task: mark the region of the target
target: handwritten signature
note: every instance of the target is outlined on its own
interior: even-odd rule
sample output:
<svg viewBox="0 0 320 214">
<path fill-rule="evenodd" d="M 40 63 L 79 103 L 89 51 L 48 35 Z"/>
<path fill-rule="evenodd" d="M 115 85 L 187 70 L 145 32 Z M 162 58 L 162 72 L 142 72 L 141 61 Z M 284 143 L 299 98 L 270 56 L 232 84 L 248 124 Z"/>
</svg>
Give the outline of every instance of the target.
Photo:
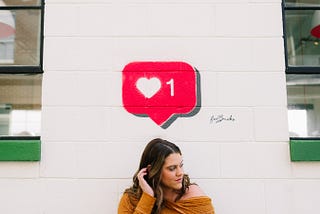
<svg viewBox="0 0 320 214">
<path fill-rule="evenodd" d="M 224 121 L 228 121 L 233 122 L 236 120 L 233 116 L 234 115 L 226 116 L 224 114 L 220 114 L 218 115 L 212 115 L 210 119 L 210 124 L 214 124 L 212 123 L 216 124 L 220 123 Z"/>
</svg>

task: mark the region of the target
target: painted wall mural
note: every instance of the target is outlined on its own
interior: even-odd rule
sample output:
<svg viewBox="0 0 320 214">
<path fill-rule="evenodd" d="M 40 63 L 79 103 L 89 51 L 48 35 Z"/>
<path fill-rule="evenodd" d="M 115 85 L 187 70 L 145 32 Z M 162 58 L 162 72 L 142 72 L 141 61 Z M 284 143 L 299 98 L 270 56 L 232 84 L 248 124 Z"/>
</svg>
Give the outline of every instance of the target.
<svg viewBox="0 0 320 214">
<path fill-rule="evenodd" d="M 129 112 L 137 116 L 150 117 L 155 123 L 163 128 L 167 128 L 179 117 L 190 117 L 194 115 L 200 110 L 201 104 L 200 81 L 200 75 L 198 71 L 190 65 L 184 62 L 133 62 L 126 65 L 122 72 L 122 99 L 124 108 Z"/>
</svg>

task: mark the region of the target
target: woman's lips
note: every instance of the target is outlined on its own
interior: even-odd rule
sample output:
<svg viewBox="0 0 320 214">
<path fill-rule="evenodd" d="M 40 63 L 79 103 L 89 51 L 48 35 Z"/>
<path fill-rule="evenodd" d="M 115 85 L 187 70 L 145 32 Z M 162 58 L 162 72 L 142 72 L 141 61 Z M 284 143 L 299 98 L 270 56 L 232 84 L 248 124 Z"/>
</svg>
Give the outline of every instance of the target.
<svg viewBox="0 0 320 214">
<path fill-rule="evenodd" d="M 178 179 L 174 180 L 177 182 L 182 182 L 182 178 L 180 178 Z"/>
</svg>

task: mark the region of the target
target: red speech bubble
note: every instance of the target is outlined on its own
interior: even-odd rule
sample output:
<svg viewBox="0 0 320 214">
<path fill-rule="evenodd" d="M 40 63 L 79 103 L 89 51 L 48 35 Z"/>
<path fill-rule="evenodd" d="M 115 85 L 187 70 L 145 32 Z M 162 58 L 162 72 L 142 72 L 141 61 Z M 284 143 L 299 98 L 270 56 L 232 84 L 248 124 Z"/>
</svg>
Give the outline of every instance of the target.
<svg viewBox="0 0 320 214">
<path fill-rule="evenodd" d="M 134 62 L 126 65 L 122 72 L 123 79 L 122 92 L 123 106 L 128 112 L 133 114 L 143 116 L 147 115 L 158 125 L 162 126 L 173 117 L 179 115 L 186 115 L 193 111 L 197 103 L 197 75 L 195 69 L 187 63 L 181 62 Z"/>
</svg>

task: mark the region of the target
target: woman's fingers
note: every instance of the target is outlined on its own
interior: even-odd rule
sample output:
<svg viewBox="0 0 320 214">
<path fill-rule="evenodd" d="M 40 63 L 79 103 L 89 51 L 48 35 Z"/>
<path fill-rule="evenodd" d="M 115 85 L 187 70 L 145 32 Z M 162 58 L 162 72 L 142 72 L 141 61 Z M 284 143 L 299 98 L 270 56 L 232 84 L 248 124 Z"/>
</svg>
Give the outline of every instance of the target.
<svg viewBox="0 0 320 214">
<path fill-rule="evenodd" d="M 139 184 L 143 192 L 145 192 L 152 196 L 154 196 L 154 193 L 152 189 L 145 179 L 144 176 L 147 175 L 148 171 L 147 173 L 147 168 L 144 168 L 139 171 L 137 176 L 139 181 Z"/>
<path fill-rule="evenodd" d="M 144 168 L 140 170 L 138 174 L 138 175 L 140 178 L 146 175 L 147 173 L 147 168 Z"/>
</svg>

